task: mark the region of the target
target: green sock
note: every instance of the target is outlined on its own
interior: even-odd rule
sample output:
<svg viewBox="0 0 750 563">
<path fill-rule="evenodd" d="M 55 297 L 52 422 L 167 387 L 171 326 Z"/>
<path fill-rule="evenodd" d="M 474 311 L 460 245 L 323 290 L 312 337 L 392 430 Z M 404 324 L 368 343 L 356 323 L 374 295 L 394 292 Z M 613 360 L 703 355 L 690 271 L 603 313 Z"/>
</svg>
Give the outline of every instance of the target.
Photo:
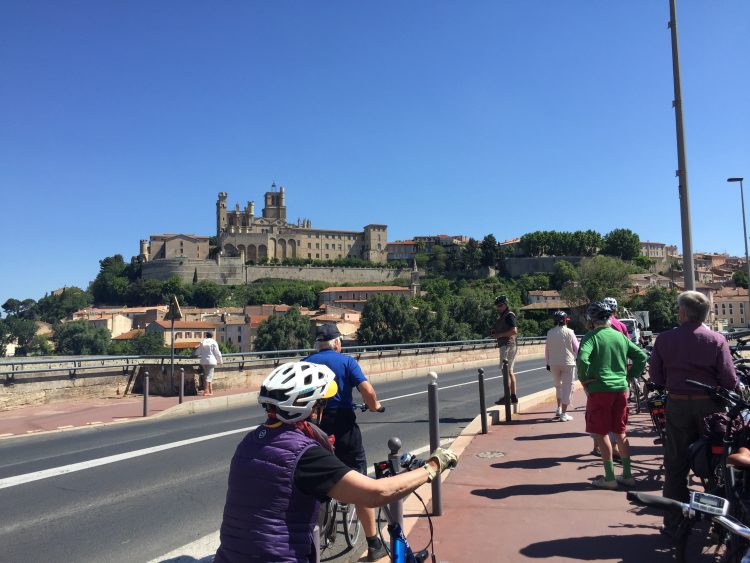
<svg viewBox="0 0 750 563">
<path fill-rule="evenodd" d="M 611 460 L 607 461 L 604 461 L 605 479 L 607 481 L 611 481 L 615 480 L 614 467 L 614 462 Z"/>
<path fill-rule="evenodd" d="M 621 462 L 623 469 L 623 478 L 632 478 L 630 458 L 628 457 L 621 457 Z"/>
</svg>

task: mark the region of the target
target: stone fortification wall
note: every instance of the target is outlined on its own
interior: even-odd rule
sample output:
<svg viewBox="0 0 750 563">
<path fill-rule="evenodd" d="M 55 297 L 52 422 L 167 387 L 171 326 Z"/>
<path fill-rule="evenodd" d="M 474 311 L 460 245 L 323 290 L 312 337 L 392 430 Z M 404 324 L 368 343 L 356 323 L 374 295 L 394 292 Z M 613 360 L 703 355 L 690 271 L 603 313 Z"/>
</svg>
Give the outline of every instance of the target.
<svg viewBox="0 0 750 563">
<path fill-rule="evenodd" d="M 209 280 L 222 285 L 239 285 L 253 282 L 259 279 L 271 278 L 329 282 L 333 284 L 346 283 L 388 282 L 398 278 L 409 277 L 410 270 L 386 268 L 353 268 L 298 266 L 248 266 L 243 264 L 240 258 L 223 257 L 218 260 L 174 259 L 157 260 L 143 263 L 142 273 L 143 279 L 152 279 L 165 280 L 174 275 L 180 276 L 182 283 L 191 284 L 197 271 L 198 281 Z"/>
<path fill-rule="evenodd" d="M 126 389 L 139 391 L 141 386 L 141 375 L 145 368 L 133 366 L 124 374 L 122 368 L 105 368 L 78 373 L 73 379 L 68 371 L 60 369 L 31 374 L 17 374 L 14 386 L 0 386 L 0 410 L 4 410 L 71 399 L 116 399 L 124 396 Z M 357 358 L 365 373 L 375 382 L 403 378 L 425 376 L 429 371 L 444 372 L 461 368 L 484 367 L 496 368 L 498 364 L 498 351 L 496 347 L 476 348 L 468 346 L 464 349 L 429 349 L 371 352 L 352 355 Z M 254 359 L 243 363 L 240 358 L 228 357 L 224 365 L 216 370 L 214 384 L 216 389 L 242 389 L 248 391 L 257 390 L 265 376 L 280 362 L 293 360 Z M 179 377 L 179 367 L 185 367 L 186 393 L 194 394 L 200 378 L 195 360 L 189 359 L 178 359 L 175 368 L 175 375 Z M 538 357 L 544 354 L 544 344 L 519 346 L 517 359 Z M 161 366 L 149 365 L 152 383 L 151 390 L 159 389 L 155 380 L 160 377 Z M 164 369 L 165 377 L 169 370 L 168 364 Z"/>
</svg>

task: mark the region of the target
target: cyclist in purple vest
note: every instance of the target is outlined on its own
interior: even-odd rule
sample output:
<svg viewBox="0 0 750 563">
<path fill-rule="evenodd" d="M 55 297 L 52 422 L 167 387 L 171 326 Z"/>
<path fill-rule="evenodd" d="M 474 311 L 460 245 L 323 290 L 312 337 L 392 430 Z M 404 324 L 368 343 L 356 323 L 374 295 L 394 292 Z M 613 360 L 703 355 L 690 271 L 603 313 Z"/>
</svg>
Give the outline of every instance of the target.
<svg viewBox="0 0 750 563">
<path fill-rule="evenodd" d="M 220 532 L 220 544 L 214 563 L 236 563 L 250 561 L 282 563 L 310 563 L 319 561 L 314 534 L 321 502 L 330 497 L 344 503 L 365 505 L 371 507 L 381 506 L 405 497 L 421 485 L 432 480 L 456 460 L 456 455 L 448 449 L 437 449 L 424 466 L 425 471 L 410 471 L 385 479 L 374 480 L 352 470 L 337 459 L 327 435 L 316 426 L 322 414 L 326 400 L 337 393 L 334 373 L 326 366 L 305 362 L 292 362 L 276 367 L 262 383 L 258 401 L 266 410 L 268 420 L 249 433 L 238 446 L 231 462 L 226 500 Z"/>
</svg>

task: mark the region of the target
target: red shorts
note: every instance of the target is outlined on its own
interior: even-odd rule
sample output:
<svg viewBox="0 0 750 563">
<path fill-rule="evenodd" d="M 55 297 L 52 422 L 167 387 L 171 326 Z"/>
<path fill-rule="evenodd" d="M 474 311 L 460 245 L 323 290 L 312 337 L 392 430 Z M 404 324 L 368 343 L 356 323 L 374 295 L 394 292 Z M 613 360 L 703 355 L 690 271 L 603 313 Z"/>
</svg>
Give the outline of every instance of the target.
<svg viewBox="0 0 750 563">
<path fill-rule="evenodd" d="M 589 394 L 586 407 L 586 432 L 595 434 L 604 435 L 610 432 L 618 434 L 625 433 L 628 417 L 627 392 L 597 392 Z"/>
</svg>

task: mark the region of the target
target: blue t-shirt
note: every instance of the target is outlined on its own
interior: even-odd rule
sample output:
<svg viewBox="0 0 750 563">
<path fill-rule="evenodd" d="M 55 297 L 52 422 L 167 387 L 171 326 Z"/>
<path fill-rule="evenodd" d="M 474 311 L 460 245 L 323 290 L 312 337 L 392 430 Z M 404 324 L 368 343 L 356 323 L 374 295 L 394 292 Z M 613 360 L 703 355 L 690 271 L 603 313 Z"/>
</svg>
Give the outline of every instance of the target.
<svg viewBox="0 0 750 563">
<path fill-rule="evenodd" d="M 325 365 L 333 371 L 338 388 L 338 393 L 327 401 L 326 408 L 352 408 L 352 391 L 362 382 L 367 381 L 366 377 L 355 359 L 330 349 L 326 349 L 311 355 L 303 359 L 303 361 Z"/>
</svg>

